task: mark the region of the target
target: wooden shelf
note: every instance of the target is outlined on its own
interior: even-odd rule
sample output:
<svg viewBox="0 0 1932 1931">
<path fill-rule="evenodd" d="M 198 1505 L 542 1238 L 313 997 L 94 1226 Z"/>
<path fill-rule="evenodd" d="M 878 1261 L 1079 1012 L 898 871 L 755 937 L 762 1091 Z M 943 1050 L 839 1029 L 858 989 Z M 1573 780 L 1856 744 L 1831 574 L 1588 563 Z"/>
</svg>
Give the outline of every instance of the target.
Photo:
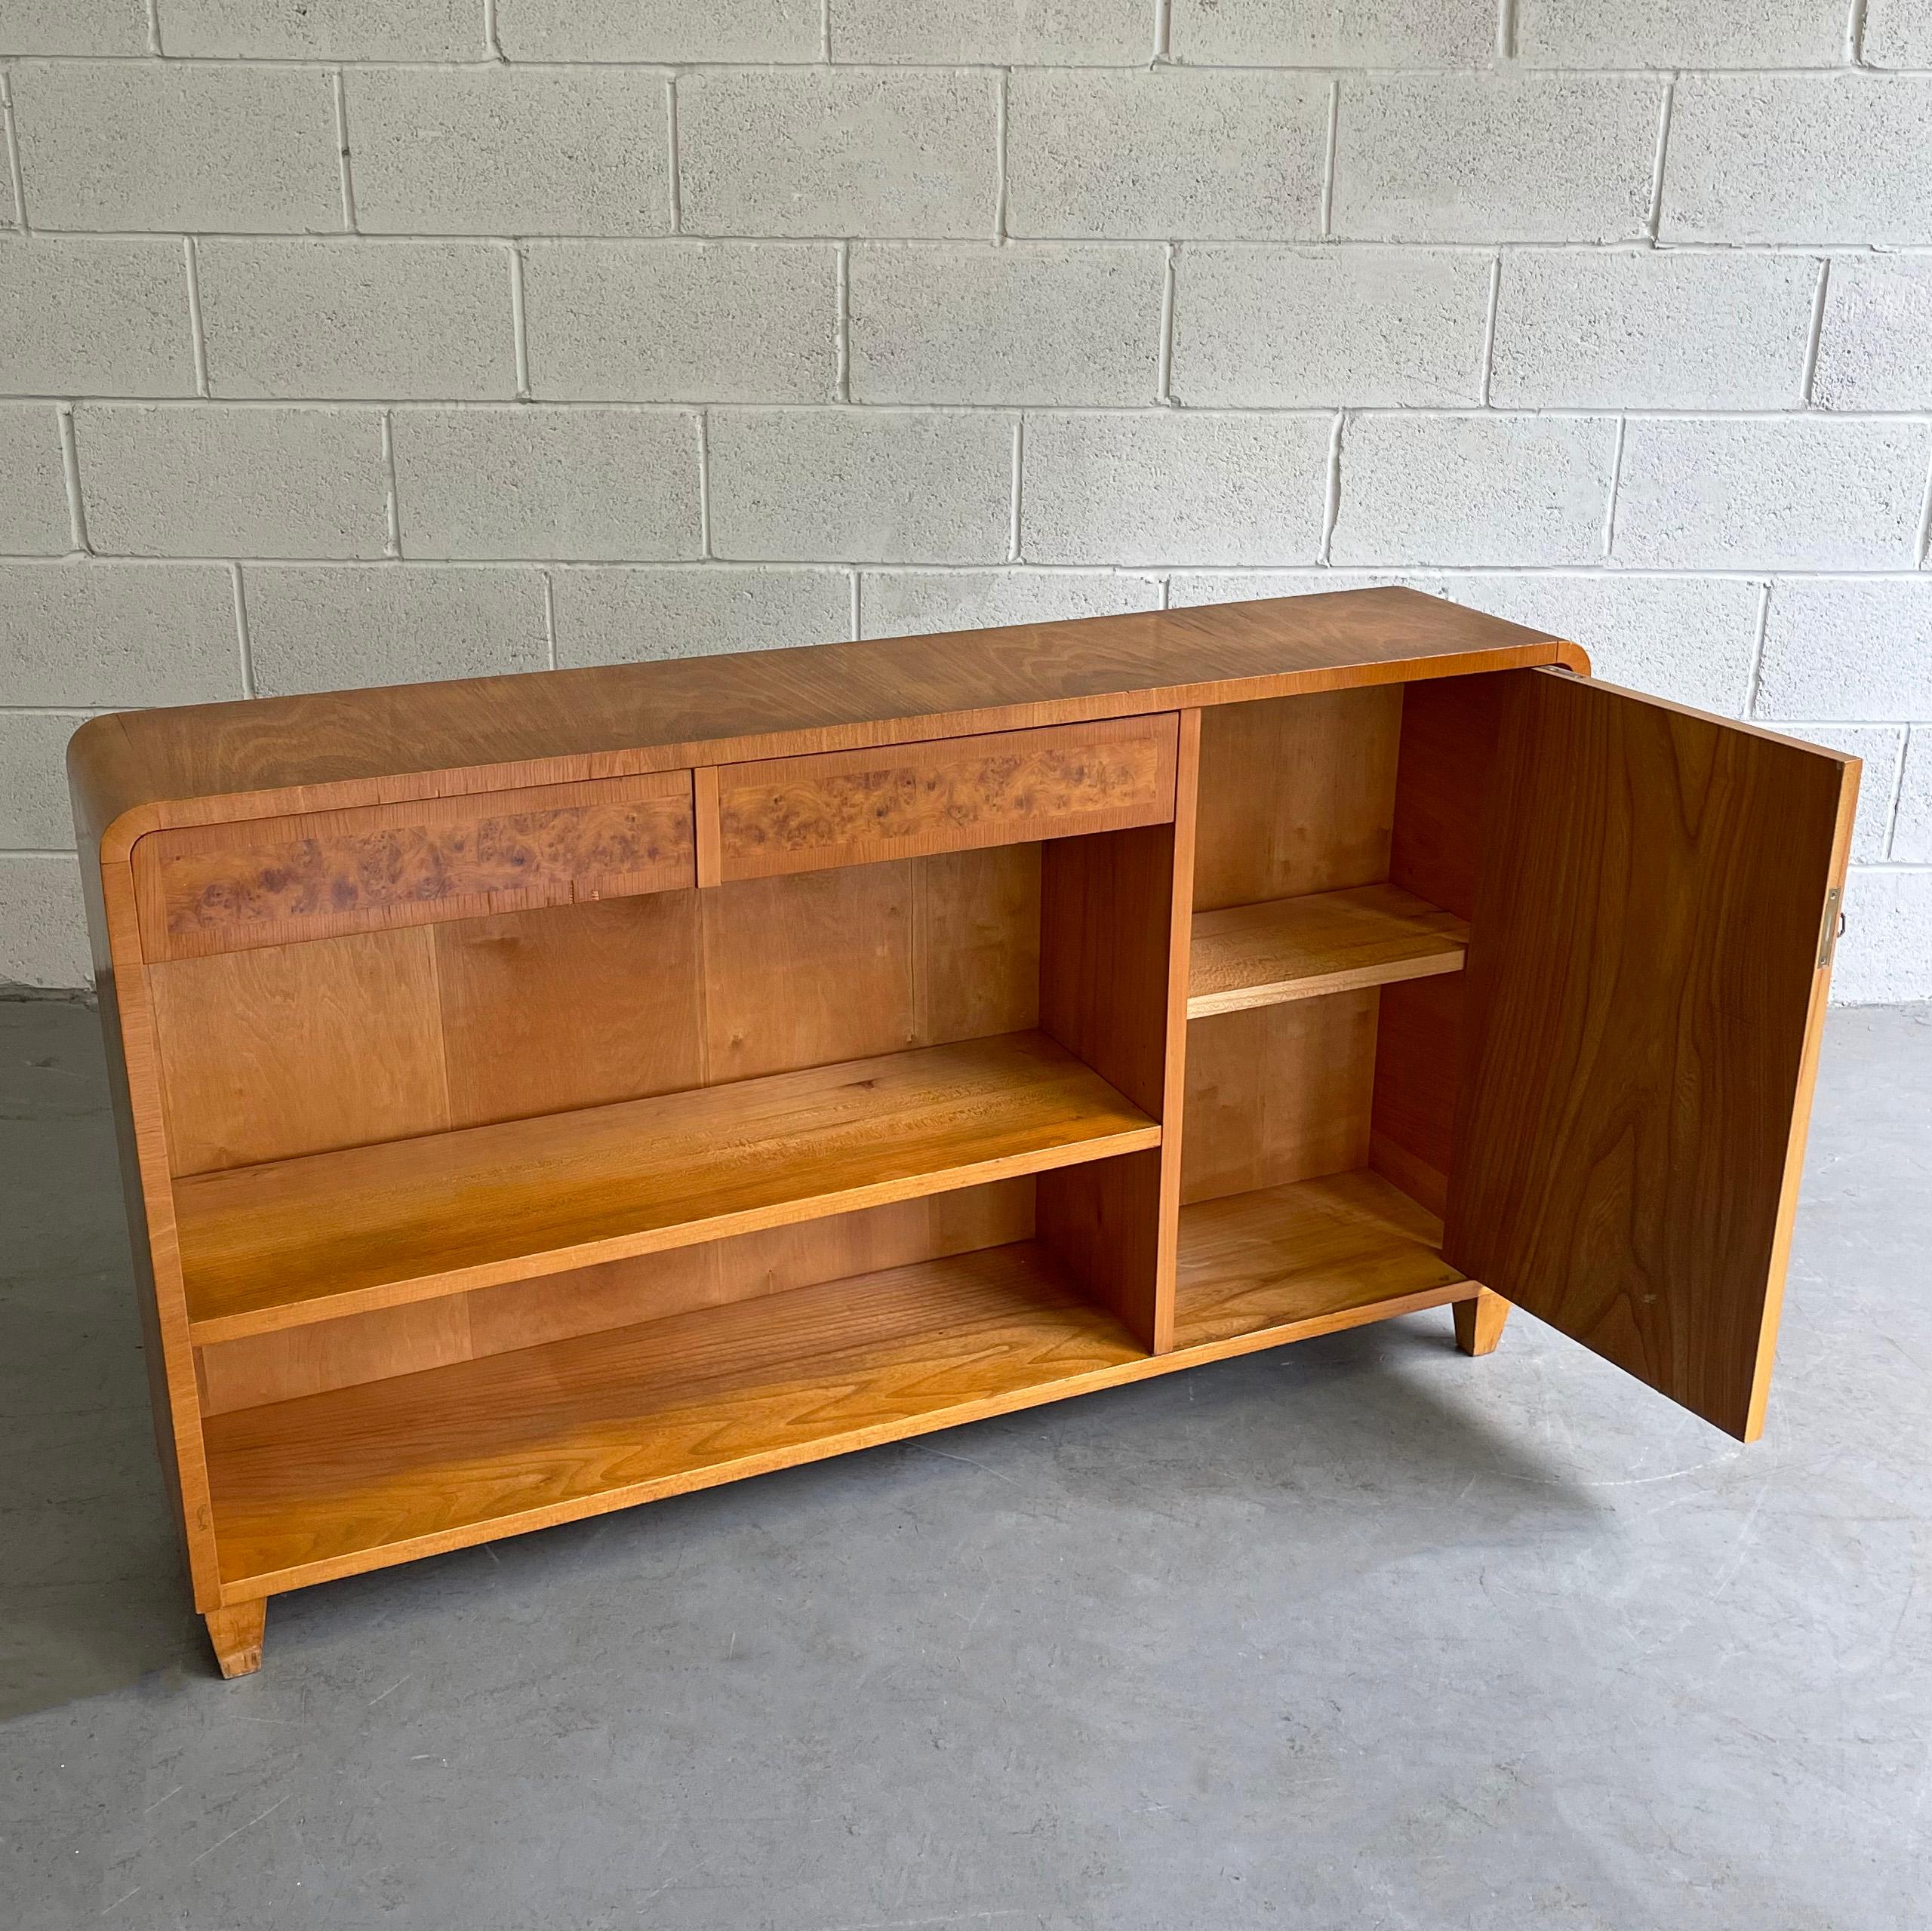
<svg viewBox="0 0 1932 1931">
<path fill-rule="evenodd" d="M 242 1594 L 281 1589 L 570 1520 L 1004 1411 L 1122 1378 L 1148 1360 L 1113 1317 L 1088 1303 L 1042 1247 L 1026 1242 L 906 1266 L 211 1419 L 205 1437 L 223 1585 Z"/>
<path fill-rule="evenodd" d="M 1035 1031 L 925 1048 L 603 1107 L 318 1155 L 185 1179 L 174 1189 L 192 1341 L 200 1345 L 1145 1149 L 1159 1143 L 1158 1125 L 1046 1035 Z"/>
<path fill-rule="evenodd" d="M 1110 1314 L 1091 1303 L 1046 1249 L 1032 1241 L 935 1259 L 211 1418 L 205 1434 L 223 1584 L 238 1596 L 291 1588 L 671 1495 L 1467 1296 L 1473 1290 L 1435 1253 L 1433 1219 L 1376 1175 L 1361 1171 L 1199 1204 L 1183 1211 L 1177 1348 L 1149 1356 Z"/>
<path fill-rule="evenodd" d="M 1188 1014 L 1192 1019 L 1457 970 L 1463 965 L 1469 930 L 1466 921 L 1398 887 L 1384 884 L 1194 914 Z"/>
<path fill-rule="evenodd" d="M 1468 1297 L 1475 1290 L 1463 1275 L 1440 1256 L 1440 1222 L 1374 1171 L 1361 1170 L 1192 1204 L 1181 1210 L 1176 1308 L 1176 1350 L 1195 1359 L 1243 1352 Z"/>
</svg>

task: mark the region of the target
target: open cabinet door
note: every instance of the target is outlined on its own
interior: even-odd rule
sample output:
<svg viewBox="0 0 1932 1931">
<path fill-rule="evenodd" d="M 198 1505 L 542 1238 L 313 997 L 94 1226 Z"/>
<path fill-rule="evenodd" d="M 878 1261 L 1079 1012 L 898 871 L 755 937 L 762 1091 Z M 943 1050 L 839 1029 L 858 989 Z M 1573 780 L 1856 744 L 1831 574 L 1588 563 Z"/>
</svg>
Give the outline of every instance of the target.
<svg viewBox="0 0 1932 1931">
<path fill-rule="evenodd" d="M 1445 1219 L 1444 1257 L 1469 1275 L 1740 1440 L 1761 1432 L 1857 787 L 1858 761 L 1557 671 L 1508 673 L 1484 818 L 1483 859 L 1467 964 L 1471 1025 Z"/>
</svg>

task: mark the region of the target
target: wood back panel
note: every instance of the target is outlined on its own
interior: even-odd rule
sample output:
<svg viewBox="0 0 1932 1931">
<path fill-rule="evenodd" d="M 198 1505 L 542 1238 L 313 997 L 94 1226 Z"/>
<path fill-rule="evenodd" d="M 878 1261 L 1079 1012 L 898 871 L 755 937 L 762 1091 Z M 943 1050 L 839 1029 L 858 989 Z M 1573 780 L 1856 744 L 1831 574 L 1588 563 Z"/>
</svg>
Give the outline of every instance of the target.
<svg viewBox="0 0 1932 1931">
<path fill-rule="evenodd" d="M 1829 967 L 1828 894 L 1841 886 L 1856 795 L 1857 761 L 1626 692 L 1544 671 L 1515 674 L 1505 696 L 1469 962 L 1472 1034 L 1448 1195 L 1444 1256 L 1469 1275 L 1731 1434 L 1748 1441 L 1761 1429 Z"/>
<path fill-rule="evenodd" d="M 718 771 L 720 877 L 725 881 L 766 877 L 910 856 L 1092 834 L 1169 821 L 1173 816 L 1177 719 L 1168 714 L 851 752 L 729 764 Z"/>
<path fill-rule="evenodd" d="M 1202 712 L 1194 908 L 1208 910 L 1382 882 L 1387 878 L 1403 692 L 1400 687 L 1383 687 L 1226 706 Z"/>
<path fill-rule="evenodd" d="M 595 1105 L 930 1044 L 1029 1029 L 1038 1022 L 1040 848 L 1029 844 L 576 905 L 166 961 L 149 969 L 174 1173 L 186 1175 Z"/>
<path fill-rule="evenodd" d="M 151 833 L 134 849 L 145 956 L 152 962 L 695 884 L 697 870 L 689 773 L 677 772 L 509 791 L 397 807 L 384 805 Z"/>
<path fill-rule="evenodd" d="M 1189 1204 L 1350 1170 L 1367 1161 L 1380 990 L 1372 987 L 1197 1019 L 1188 1027 L 1186 1112 L 1183 1130 L 1182 1201 Z"/>
</svg>

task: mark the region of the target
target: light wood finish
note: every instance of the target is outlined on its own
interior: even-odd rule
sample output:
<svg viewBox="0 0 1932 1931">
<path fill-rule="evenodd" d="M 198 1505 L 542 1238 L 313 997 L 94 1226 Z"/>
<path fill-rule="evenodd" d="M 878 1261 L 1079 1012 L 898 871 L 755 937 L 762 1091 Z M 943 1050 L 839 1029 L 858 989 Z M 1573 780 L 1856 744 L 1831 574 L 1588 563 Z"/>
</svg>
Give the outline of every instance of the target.
<svg viewBox="0 0 1932 1931">
<path fill-rule="evenodd" d="M 718 773 L 721 877 L 726 881 L 761 878 L 883 859 L 1102 832 L 1171 821 L 1174 810 L 1176 719 L 1170 716 L 1142 717 L 809 757 L 771 759 L 726 767 Z"/>
<path fill-rule="evenodd" d="M 145 952 L 149 959 L 175 958 L 695 884 L 690 778 L 676 772 L 531 789 L 498 794 L 482 809 L 472 799 L 428 801 L 407 807 L 378 806 L 150 834 L 134 850 Z"/>
<path fill-rule="evenodd" d="M 1393 885 L 1380 884 L 1195 914 L 1188 1016 L 1198 1018 L 1460 970 L 1467 944 L 1468 923 Z"/>
<path fill-rule="evenodd" d="M 230 1666 L 249 1662 L 267 1593 L 1448 1300 L 1477 1338 L 1506 1293 L 1748 1434 L 1760 1422 L 1831 928 L 1850 818 L 1847 761 L 1576 683 L 1574 645 L 1393 590 L 103 718 L 76 734 L 69 759 L 161 1449 L 198 1607 Z M 1198 915 L 1202 996 L 1244 1004 L 1188 1022 Z"/>
<path fill-rule="evenodd" d="M 1473 1036 L 1449 1189 L 1445 1252 L 1470 1275 L 1732 1434 L 1749 1441 L 1761 1430 L 1829 971 L 1830 919 L 1843 877 L 1856 795 L 1857 761 L 1618 690 L 1543 672 L 1515 678 L 1501 716 L 1485 861 L 1469 961 Z"/>
<path fill-rule="evenodd" d="M 213 1418 L 208 1429 L 225 1579 L 260 1594 L 461 1545 L 517 1529 L 534 1528 L 1028 1404 L 1146 1359 L 1130 1336 L 1035 1244 L 1022 1244 L 711 1309 L 288 1404 Z"/>
<path fill-rule="evenodd" d="M 1432 1254 L 1432 1222 L 1371 1176 L 1355 1175 L 1183 1216 L 1183 1336 L 1175 1353 L 1146 1354 L 1038 1243 L 1023 1242 L 798 1290 L 766 1303 L 745 1302 L 213 1420 L 208 1432 L 226 1576 L 236 1590 L 280 1590 L 672 1494 L 1454 1299 L 1470 1290 Z"/>
<path fill-rule="evenodd" d="M 857 1275 L 1027 1239 L 1035 1232 L 1035 1180 L 1022 1177 L 649 1255 L 206 1345 L 197 1350 L 203 1413 L 211 1415 L 288 1400 Z"/>
<path fill-rule="evenodd" d="M 224 1678 L 232 1679 L 256 1672 L 260 1667 L 266 1619 L 266 1597 L 256 1596 L 208 1610 L 205 1620 L 220 1671 Z"/>
<path fill-rule="evenodd" d="M 977 632 L 589 669 L 117 715 L 83 724 L 69 755 L 82 847 L 118 861 L 142 832 L 153 829 L 429 797 L 1114 718 L 1561 661 L 1587 669 L 1583 652 L 1549 635 L 1405 589 L 1386 589 L 1017 626 Z"/>
<path fill-rule="evenodd" d="M 1454 1329 L 1457 1347 L 1463 1353 L 1474 1357 L 1484 1356 L 1494 1351 L 1500 1342 L 1510 1305 L 1502 1297 L 1484 1287 L 1473 1299 L 1458 1302 L 1454 1307 Z"/>
<path fill-rule="evenodd" d="M 1441 1223 L 1375 1173 L 1358 1170 L 1189 1205 L 1181 1212 L 1176 1336 L 1177 1348 L 1229 1354 L 1354 1324 L 1352 1317 L 1372 1319 L 1435 1305 L 1475 1290 L 1440 1255 Z"/>
<path fill-rule="evenodd" d="M 1403 694 L 1399 686 L 1337 690 L 1312 697 L 1219 706 L 1203 714 L 1195 908 L 1208 911 L 1371 884 L 1387 878 Z"/>
<path fill-rule="evenodd" d="M 325 945 L 272 947 L 156 964 L 146 975 L 165 1085 L 171 1164 L 183 1176 L 438 1131 L 451 1124 L 432 930 L 419 927 L 350 936 Z"/>
<path fill-rule="evenodd" d="M 705 1055 L 694 1002 L 700 958 L 699 893 L 689 889 L 440 924 L 426 936 L 433 949 L 437 1010 L 431 1037 L 440 1037 L 448 1105 L 443 1127 L 480 1125 L 676 1092 L 703 1082 Z M 361 1050 L 351 1033 L 343 1038 L 340 1056 L 353 1059 Z M 334 949 L 303 947 L 305 955 Z"/>
<path fill-rule="evenodd" d="M 1362 1166 L 1369 1155 L 1378 992 L 1373 988 L 1214 1017 L 1187 1026 L 1187 1102 L 1183 1140 L 1181 1199 L 1187 1203 L 1263 1188 Z"/>
<path fill-rule="evenodd" d="M 177 1188 L 182 1261 L 194 1339 L 205 1342 L 547 1273 L 1157 1145 L 1155 1122 L 1044 1035 L 1034 1032 L 915 1050 L 575 1113 L 521 1121 L 196 1177 Z"/>
<path fill-rule="evenodd" d="M 1371 1164 L 1438 1216 L 1446 1210 L 1447 1176 L 1454 1165 L 1455 1122 L 1466 1032 L 1466 974 L 1460 973 L 1387 985 L 1380 993 L 1374 1061 L 1370 1149 Z"/>
</svg>

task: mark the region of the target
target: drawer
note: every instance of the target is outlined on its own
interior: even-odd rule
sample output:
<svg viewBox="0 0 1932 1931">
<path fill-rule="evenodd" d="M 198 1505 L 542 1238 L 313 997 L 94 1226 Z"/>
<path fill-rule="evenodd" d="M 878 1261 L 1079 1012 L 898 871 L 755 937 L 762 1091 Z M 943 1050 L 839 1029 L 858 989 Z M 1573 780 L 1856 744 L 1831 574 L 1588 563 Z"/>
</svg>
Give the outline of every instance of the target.
<svg viewBox="0 0 1932 1931">
<path fill-rule="evenodd" d="M 696 872 L 690 772 L 682 770 L 149 833 L 135 845 L 132 865 L 145 955 L 151 962 L 366 931 L 694 886 Z"/>
<path fill-rule="evenodd" d="M 1061 838 L 1168 822 L 1174 813 L 1177 716 L 1167 714 L 727 765 L 715 771 L 718 880 L 759 878 L 906 856 Z M 699 796 L 703 810 L 711 775 L 700 772 Z"/>
</svg>

